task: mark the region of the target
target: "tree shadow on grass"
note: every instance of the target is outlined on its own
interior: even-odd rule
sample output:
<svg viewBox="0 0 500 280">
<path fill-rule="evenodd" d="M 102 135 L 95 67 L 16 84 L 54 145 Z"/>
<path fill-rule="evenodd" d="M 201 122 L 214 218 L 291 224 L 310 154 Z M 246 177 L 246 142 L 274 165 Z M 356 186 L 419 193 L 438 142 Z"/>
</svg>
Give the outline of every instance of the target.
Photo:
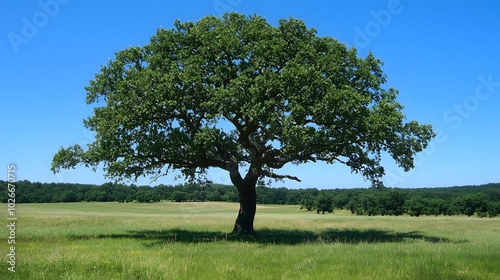
<svg viewBox="0 0 500 280">
<path fill-rule="evenodd" d="M 319 232 L 300 230 L 272 229 L 260 229 L 255 235 L 241 235 L 210 231 L 200 231 L 175 228 L 166 230 L 134 230 L 119 234 L 81 235 L 73 235 L 69 238 L 76 240 L 103 239 L 134 239 L 146 241 L 145 245 L 148 247 L 173 243 L 202 243 L 225 242 L 238 242 L 262 244 L 280 244 L 287 245 L 310 244 L 349 244 L 372 243 L 402 243 L 415 242 L 438 243 L 463 243 L 467 240 L 451 240 L 447 238 L 426 235 L 415 231 L 409 232 L 403 232 L 385 231 L 377 229 L 358 230 L 356 229 L 346 229 L 340 230 L 334 229 L 330 229 Z"/>
</svg>

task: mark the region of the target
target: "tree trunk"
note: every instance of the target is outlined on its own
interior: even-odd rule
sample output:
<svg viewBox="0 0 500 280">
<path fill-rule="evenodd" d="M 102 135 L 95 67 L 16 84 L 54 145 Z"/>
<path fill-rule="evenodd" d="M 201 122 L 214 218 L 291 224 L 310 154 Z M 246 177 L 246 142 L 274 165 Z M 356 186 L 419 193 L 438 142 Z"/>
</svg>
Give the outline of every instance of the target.
<svg viewBox="0 0 500 280">
<path fill-rule="evenodd" d="M 253 234 L 254 232 L 253 224 L 256 211 L 256 182 L 253 180 L 246 180 L 238 182 L 240 184 L 235 184 L 239 192 L 240 209 L 234 226 L 233 233 L 242 234 Z"/>
</svg>

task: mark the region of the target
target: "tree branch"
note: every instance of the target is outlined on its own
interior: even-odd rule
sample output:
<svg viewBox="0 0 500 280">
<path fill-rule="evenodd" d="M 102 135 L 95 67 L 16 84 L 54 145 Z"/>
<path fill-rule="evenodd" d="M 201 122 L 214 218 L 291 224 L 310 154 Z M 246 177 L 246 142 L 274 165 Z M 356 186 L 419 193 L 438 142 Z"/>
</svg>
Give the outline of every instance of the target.
<svg viewBox="0 0 500 280">
<path fill-rule="evenodd" d="M 257 146 L 251 141 L 250 136 L 253 132 L 257 131 L 258 125 L 250 122 L 249 120 L 245 120 L 245 125 L 240 124 L 239 120 L 241 119 L 241 115 L 236 115 L 232 118 L 228 120 L 233 124 L 240 134 L 238 140 L 242 147 L 247 150 L 250 155 L 252 161 L 257 158 L 259 154 L 259 150 Z"/>
<path fill-rule="evenodd" d="M 283 175 L 277 174 L 267 171 L 262 171 L 262 174 L 267 177 L 279 180 L 288 179 L 293 180 L 298 182 L 302 182 L 301 181 L 298 177 L 289 175 Z"/>
</svg>

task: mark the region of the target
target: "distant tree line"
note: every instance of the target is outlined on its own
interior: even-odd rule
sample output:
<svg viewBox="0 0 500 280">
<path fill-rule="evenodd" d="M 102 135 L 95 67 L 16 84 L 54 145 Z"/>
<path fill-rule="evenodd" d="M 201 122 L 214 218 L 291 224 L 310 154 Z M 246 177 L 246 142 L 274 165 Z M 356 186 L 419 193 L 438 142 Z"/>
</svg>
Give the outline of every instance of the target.
<svg viewBox="0 0 500 280">
<path fill-rule="evenodd" d="M 323 213 L 330 213 L 336 210 L 345 209 L 356 215 L 401 215 L 406 214 L 417 217 L 423 215 L 461 215 L 485 217 L 496 217 L 500 212 L 500 184 L 486 184 L 488 185 L 439 188 L 399 189 L 393 188 L 380 189 L 364 188 L 319 190 L 315 188 L 301 189 L 273 188 L 263 187 L 257 189 L 257 204 L 277 204 L 300 205 L 301 209 Z M 150 203 L 162 201 L 173 201 L 178 202 L 193 201 L 198 202 L 213 201 L 238 202 L 238 192 L 234 186 L 215 184 L 203 186 L 197 184 L 159 185 L 154 187 L 130 185 L 109 182 L 101 185 L 58 183 L 42 183 L 23 180 L 16 182 L 16 203 L 98 202 L 129 202 Z M 0 196 L 3 203 L 7 202 L 7 187 L 1 187 Z M 6 186 L 8 182 L 0 180 L 1 186 Z"/>
</svg>

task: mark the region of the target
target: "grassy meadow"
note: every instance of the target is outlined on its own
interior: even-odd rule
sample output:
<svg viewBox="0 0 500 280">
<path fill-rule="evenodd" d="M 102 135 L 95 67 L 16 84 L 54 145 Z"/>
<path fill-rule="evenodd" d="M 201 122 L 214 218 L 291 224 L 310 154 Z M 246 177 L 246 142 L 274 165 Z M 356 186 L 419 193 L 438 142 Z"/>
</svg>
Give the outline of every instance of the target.
<svg viewBox="0 0 500 280">
<path fill-rule="evenodd" d="M 0 279 L 427 279 L 500 279 L 500 218 L 455 217 L 423 217 L 355 216 L 343 211 L 323 215 L 299 210 L 299 206 L 259 205 L 254 228 L 259 232 L 253 236 L 230 235 L 237 213 L 238 203 L 182 203 L 162 202 L 153 204 L 116 203 L 17 204 L 16 209 L 17 222 L 16 235 L 16 273 L 9 272 L 7 260 L 9 231 L 6 226 L 0 227 Z M 7 212 L 7 205 L 1 203 L 0 207 Z"/>
</svg>

